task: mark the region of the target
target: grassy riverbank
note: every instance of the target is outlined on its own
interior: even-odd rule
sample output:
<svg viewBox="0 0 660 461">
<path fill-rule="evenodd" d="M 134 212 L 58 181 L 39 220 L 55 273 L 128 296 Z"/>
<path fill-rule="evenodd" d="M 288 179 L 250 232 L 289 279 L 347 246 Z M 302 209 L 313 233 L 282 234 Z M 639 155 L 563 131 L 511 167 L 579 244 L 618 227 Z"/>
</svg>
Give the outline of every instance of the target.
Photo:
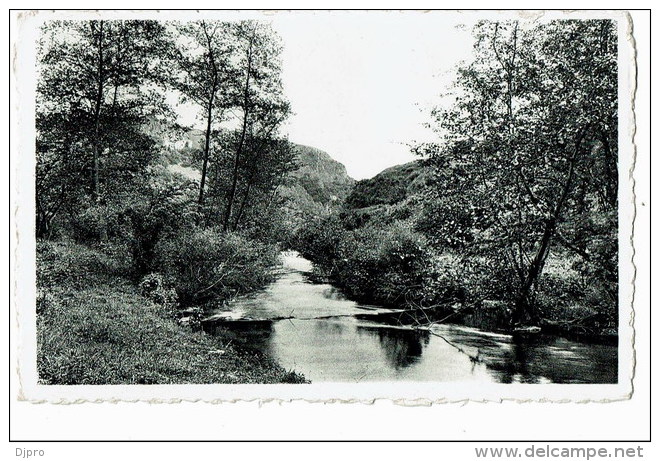
<svg viewBox="0 0 660 461">
<path fill-rule="evenodd" d="M 140 384 L 229 383 L 305 383 L 304 377 L 292 371 L 285 370 L 271 359 L 252 351 L 241 349 L 223 338 L 199 332 L 177 322 L 172 308 L 157 304 L 141 295 L 135 284 L 124 276 L 129 261 L 119 257 L 122 253 L 111 248 L 93 249 L 79 244 L 56 242 L 40 242 L 38 246 L 37 278 L 38 282 L 37 317 L 39 379 L 42 384 Z"/>
</svg>

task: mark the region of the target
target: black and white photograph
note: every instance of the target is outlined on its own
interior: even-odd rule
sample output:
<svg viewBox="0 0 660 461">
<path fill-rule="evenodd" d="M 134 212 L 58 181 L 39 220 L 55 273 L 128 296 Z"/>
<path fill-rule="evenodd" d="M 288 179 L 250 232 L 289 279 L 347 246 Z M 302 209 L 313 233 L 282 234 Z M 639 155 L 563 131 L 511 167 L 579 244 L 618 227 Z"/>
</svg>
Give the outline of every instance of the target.
<svg viewBox="0 0 660 461">
<path fill-rule="evenodd" d="M 160 11 L 55 11 L 20 13 L 21 35 L 14 76 L 21 98 L 15 185 L 18 196 L 15 309 L 20 341 L 18 360 L 22 397 L 35 401 L 198 398 L 223 401 L 247 398 L 317 399 L 537 399 L 584 401 L 629 397 L 634 373 L 634 256 L 635 200 L 635 47 L 630 16 L 620 11 Z"/>
</svg>

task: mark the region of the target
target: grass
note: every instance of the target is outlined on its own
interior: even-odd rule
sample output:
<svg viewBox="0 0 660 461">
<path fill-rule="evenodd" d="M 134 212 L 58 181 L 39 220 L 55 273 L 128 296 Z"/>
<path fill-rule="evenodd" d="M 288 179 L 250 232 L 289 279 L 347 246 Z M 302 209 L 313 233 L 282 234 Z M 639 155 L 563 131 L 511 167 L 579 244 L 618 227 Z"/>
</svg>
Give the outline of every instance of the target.
<svg viewBox="0 0 660 461">
<path fill-rule="evenodd" d="M 143 297 L 129 280 L 120 275 L 124 269 L 120 258 L 113 257 L 111 252 L 96 250 L 78 244 L 46 242 L 38 244 L 38 294 L 37 307 L 38 363 L 39 379 L 41 384 L 183 384 L 238 383 L 302 383 L 306 380 L 297 373 L 285 370 L 268 357 L 230 344 L 221 337 L 212 336 L 178 324 L 174 319 L 170 310 Z"/>
</svg>

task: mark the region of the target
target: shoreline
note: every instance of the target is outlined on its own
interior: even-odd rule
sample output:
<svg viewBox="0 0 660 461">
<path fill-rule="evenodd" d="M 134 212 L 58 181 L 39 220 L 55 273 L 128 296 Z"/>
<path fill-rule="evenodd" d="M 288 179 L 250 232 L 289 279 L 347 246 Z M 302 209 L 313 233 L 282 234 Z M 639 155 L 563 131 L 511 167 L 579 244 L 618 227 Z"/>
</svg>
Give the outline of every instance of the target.
<svg viewBox="0 0 660 461">
<path fill-rule="evenodd" d="M 344 286 L 335 276 L 327 274 L 315 264 L 315 269 L 309 273 L 309 280 L 313 283 L 328 283 L 341 290 L 346 298 L 356 302 L 387 308 L 395 309 L 397 312 L 373 314 L 362 314 L 357 317 L 371 318 L 378 317 L 379 321 L 395 325 L 415 327 L 422 327 L 434 324 L 454 324 L 478 329 L 487 332 L 529 337 L 529 335 L 518 335 L 514 328 L 508 324 L 509 316 L 507 305 L 504 301 L 497 301 L 485 300 L 478 306 L 465 304 L 459 301 L 453 302 L 449 301 L 432 309 L 406 306 L 394 307 L 385 305 L 372 298 L 361 299 L 347 294 Z M 545 335 L 555 336 L 587 344 L 597 344 L 618 345 L 618 332 L 611 334 L 607 333 L 603 330 L 596 332 L 594 327 L 583 327 L 579 325 L 573 325 L 567 321 L 554 321 L 542 318 L 538 325 L 533 326 L 540 328 L 539 333 Z M 407 322 L 401 322 L 402 313 L 408 317 Z M 418 322 L 421 313 L 426 324 Z M 446 322 L 437 319 L 446 319 Z M 492 305 L 489 309 L 486 305 Z M 581 327 L 583 331 L 578 331 Z"/>
<path fill-rule="evenodd" d="M 307 383 L 305 377 L 291 370 L 286 370 L 272 359 L 264 355 L 179 323 L 171 307 L 157 304 L 140 294 L 137 287 L 126 278 L 118 274 L 112 258 L 94 249 L 78 244 L 58 242 L 39 243 L 43 248 L 38 249 L 37 332 L 37 366 L 40 384 L 178 384 Z"/>
</svg>

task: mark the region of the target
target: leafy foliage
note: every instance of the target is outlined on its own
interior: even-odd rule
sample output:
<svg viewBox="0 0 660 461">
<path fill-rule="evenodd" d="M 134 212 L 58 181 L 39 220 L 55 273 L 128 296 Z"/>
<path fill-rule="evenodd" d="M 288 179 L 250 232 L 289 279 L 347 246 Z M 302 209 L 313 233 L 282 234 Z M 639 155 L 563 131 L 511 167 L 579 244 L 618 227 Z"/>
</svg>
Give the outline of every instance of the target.
<svg viewBox="0 0 660 461">
<path fill-rule="evenodd" d="M 159 54 L 163 27 L 155 21 L 52 21 L 44 25 L 39 48 L 36 125 L 37 131 L 37 232 L 39 236 L 49 236 L 54 218 L 62 211 L 73 213 L 91 199 L 100 204 L 127 188 L 153 158 L 153 141 L 142 129 L 142 124 L 151 117 L 162 116 L 166 110 L 159 93 L 155 91 L 154 78 L 160 71 L 161 60 Z"/>
<path fill-rule="evenodd" d="M 211 228 L 193 228 L 162 240 L 156 246 L 156 269 L 165 276 L 173 280 L 181 302 L 185 304 L 198 303 L 211 300 L 218 302 L 263 286 L 271 277 L 270 268 L 278 263 L 278 252 L 276 247 L 260 244 L 233 233 L 227 233 Z"/>
<path fill-rule="evenodd" d="M 413 149 L 425 160 L 392 168 L 356 184 L 341 210 L 300 230 L 296 244 L 301 252 L 333 275 L 350 295 L 369 302 L 389 303 L 411 307 L 459 303 L 472 309 L 496 304 L 510 327 L 520 323 L 565 322 L 585 328 L 582 322 L 590 321 L 593 331 L 609 331 L 616 325 L 617 299 L 617 89 L 616 40 L 614 22 L 589 20 L 537 23 L 483 21 L 474 27 L 474 58 L 457 69 L 456 83 L 447 99 L 452 102 L 436 108 L 432 114 L 438 142 L 420 144 Z M 403 244 L 411 264 L 400 264 L 396 257 Z"/>
<path fill-rule="evenodd" d="M 152 21 L 50 21 L 43 25 L 38 54 L 36 203 L 37 215 L 39 369 L 41 382 L 54 384 L 206 382 L 302 382 L 301 376 L 286 372 L 266 359 L 227 346 L 228 355 L 215 372 L 190 362 L 204 363 L 213 340 L 186 334 L 173 322 L 172 313 L 181 304 L 211 301 L 221 302 L 264 285 L 278 261 L 276 242 L 282 241 L 286 225 L 278 189 L 297 166 L 289 144 L 278 131 L 290 111 L 280 83 L 280 40 L 267 24 L 257 21 L 230 22 L 198 21 L 181 24 Z M 163 95 L 175 91 L 184 102 L 196 102 L 207 123 L 206 129 L 187 136 Z M 176 174 L 170 162 L 185 159 L 185 167 L 203 166 L 202 178 Z"/>
<path fill-rule="evenodd" d="M 509 298 L 517 303 L 516 321 L 537 321 L 541 314 L 535 301 L 535 292 L 552 247 L 562 251 L 574 251 L 593 263 L 594 259 L 584 248 L 585 240 L 608 240 L 612 248 L 616 241 L 616 222 L 609 221 L 610 227 L 585 226 L 595 216 L 607 214 L 616 207 L 616 139 L 617 75 L 615 25 L 610 21 L 553 21 L 531 27 L 517 22 L 481 22 L 475 28 L 475 59 L 458 70 L 454 105 L 448 109 L 437 109 L 434 114 L 442 144 L 420 145 L 419 152 L 430 157 L 436 165 L 438 196 L 445 196 L 440 202 L 429 207 L 433 215 L 439 212 L 454 226 L 442 225 L 436 227 L 438 241 L 485 258 L 502 268 L 494 272 L 503 274 L 503 285 L 513 279 Z M 610 262 L 600 261 L 611 270 L 617 254 L 609 252 Z M 616 290 L 616 278 L 602 280 Z M 428 219 L 424 227 L 431 231 L 433 221 Z"/>
</svg>

